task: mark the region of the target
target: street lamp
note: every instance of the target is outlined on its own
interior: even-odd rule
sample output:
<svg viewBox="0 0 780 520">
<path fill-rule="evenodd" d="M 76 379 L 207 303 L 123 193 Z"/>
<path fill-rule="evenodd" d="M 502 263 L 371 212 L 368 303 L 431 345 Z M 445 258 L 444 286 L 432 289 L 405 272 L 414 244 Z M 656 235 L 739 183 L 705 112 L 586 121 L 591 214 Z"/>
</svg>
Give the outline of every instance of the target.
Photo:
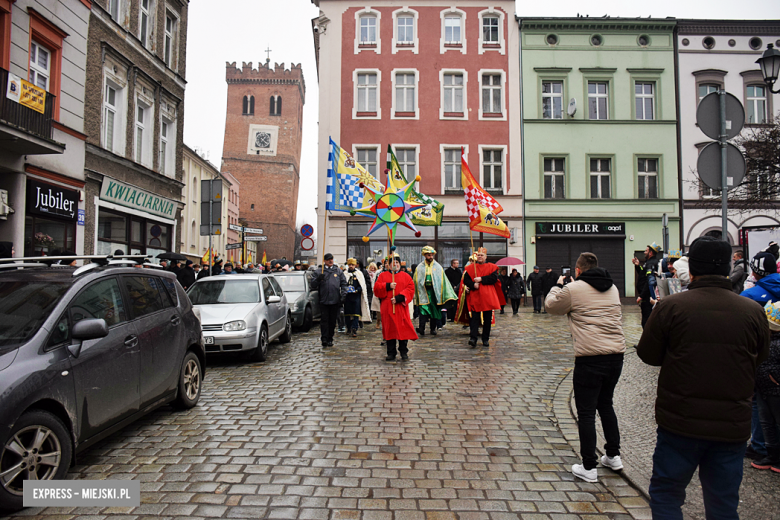
<svg viewBox="0 0 780 520">
<path fill-rule="evenodd" d="M 780 90 L 771 90 L 777 80 L 780 73 L 780 51 L 774 48 L 773 44 L 767 44 L 767 49 L 760 58 L 755 62 L 759 64 L 765 82 L 771 92 L 775 94 L 780 93 Z"/>
</svg>

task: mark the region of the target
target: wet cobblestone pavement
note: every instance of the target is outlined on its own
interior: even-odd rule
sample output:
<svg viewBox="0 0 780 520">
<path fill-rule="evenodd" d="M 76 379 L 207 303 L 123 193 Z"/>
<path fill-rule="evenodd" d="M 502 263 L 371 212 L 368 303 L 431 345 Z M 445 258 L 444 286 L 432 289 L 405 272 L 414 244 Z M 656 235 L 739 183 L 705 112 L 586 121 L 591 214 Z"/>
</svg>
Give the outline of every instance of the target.
<svg viewBox="0 0 780 520">
<path fill-rule="evenodd" d="M 81 454 L 68 478 L 89 479 L 140 479 L 143 503 L 137 508 L 52 508 L 23 510 L 18 516 L 58 519 L 217 518 L 357 520 L 626 520 L 651 518 L 646 499 L 619 474 L 599 467 L 599 484 L 589 484 L 574 478 L 569 469 L 577 461 L 576 425 L 570 410 L 572 350 L 565 318 L 531 314 L 526 307 L 518 317 L 499 315 L 490 348 L 468 349 L 466 330 L 450 325 L 436 337 L 426 336 L 410 346 L 410 361 L 387 363 L 373 324 L 360 331 L 357 340 L 338 334 L 335 348 L 320 349 L 317 330 L 295 336 L 289 345 L 272 344 L 267 363 L 248 363 L 237 357 L 211 358 L 200 405 L 183 413 L 165 407 Z M 654 447 L 653 415 L 637 419 L 638 403 L 617 401 L 626 446 L 642 439 L 641 452 Z M 648 400 L 651 412 L 655 392 L 631 394 L 636 389 L 624 375 L 620 398 Z M 638 314 L 626 313 L 627 330 L 638 337 Z M 640 366 L 636 372 L 646 388 L 654 384 Z M 777 518 L 743 514 L 743 518 Z M 638 469 L 643 463 L 641 453 L 636 457 Z M 649 476 L 650 467 L 636 471 Z"/>
</svg>

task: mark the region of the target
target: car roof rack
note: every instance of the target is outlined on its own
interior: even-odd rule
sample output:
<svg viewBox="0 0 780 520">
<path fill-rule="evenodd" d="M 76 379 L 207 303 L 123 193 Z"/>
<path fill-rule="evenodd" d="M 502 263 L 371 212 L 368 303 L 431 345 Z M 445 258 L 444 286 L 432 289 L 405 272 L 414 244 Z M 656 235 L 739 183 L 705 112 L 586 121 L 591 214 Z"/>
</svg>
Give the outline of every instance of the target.
<svg viewBox="0 0 780 520">
<path fill-rule="evenodd" d="M 73 274 L 74 277 L 93 270 L 99 267 L 132 267 L 142 262 L 142 267 L 151 268 L 162 269 L 161 265 L 150 263 L 151 255 L 78 255 L 74 256 L 58 256 L 28 257 L 0 259 L 0 270 L 20 269 L 29 268 L 66 268 L 71 266 L 53 263 L 64 260 L 71 262 L 75 260 L 88 260 L 91 262 L 76 269 Z"/>
</svg>

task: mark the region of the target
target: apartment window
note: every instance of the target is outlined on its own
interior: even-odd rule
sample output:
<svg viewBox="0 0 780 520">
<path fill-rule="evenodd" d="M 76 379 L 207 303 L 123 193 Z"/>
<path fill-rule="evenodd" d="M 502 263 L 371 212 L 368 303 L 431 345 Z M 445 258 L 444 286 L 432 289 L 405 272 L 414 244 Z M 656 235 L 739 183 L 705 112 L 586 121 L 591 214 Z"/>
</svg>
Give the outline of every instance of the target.
<svg viewBox="0 0 780 520">
<path fill-rule="evenodd" d="M 114 143 L 115 127 L 117 120 L 118 94 L 116 89 L 110 85 L 106 85 L 103 108 L 103 117 L 104 145 L 107 150 L 113 152 L 114 150 Z"/>
<path fill-rule="evenodd" d="M 542 97 L 543 119 L 562 119 L 563 95 L 563 81 L 542 81 Z"/>
<path fill-rule="evenodd" d="M 658 159 L 638 158 L 638 197 L 641 199 L 658 199 Z"/>
<path fill-rule="evenodd" d="M 377 41 L 377 19 L 373 16 L 362 16 L 360 19 L 360 44 L 375 44 Z"/>
<path fill-rule="evenodd" d="M 461 31 L 461 16 L 446 16 L 444 21 L 445 23 L 445 44 L 462 44 Z"/>
<path fill-rule="evenodd" d="M 464 111 L 463 100 L 464 92 L 463 88 L 464 82 L 463 74 L 444 74 L 444 83 L 443 87 L 444 91 L 444 113 L 455 113 L 462 114 Z"/>
<path fill-rule="evenodd" d="M 651 82 L 637 82 L 635 85 L 635 100 L 636 120 L 654 120 L 654 92 L 655 84 Z"/>
<path fill-rule="evenodd" d="M 166 13 L 164 45 L 164 61 L 169 68 L 173 68 L 173 56 L 175 52 L 174 46 L 175 44 L 174 35 L 175 37 L 176 22 L 174 18 L 170 13 Z"/>
<path fill-rule="evenodd" d="M 417 174 L 417 152 L 415 148 L 399 148 L 394 151 L 399 165 L 408 181 L 415 178 Z"/>
<path fill-rule="evenodd" d="M 357 162 L 364 167 L 373 177 L 378 178 L 378 156 L 376 148 L 357 148 Z"/>
<path fill-rule="evenodd" d="M 700 84 L 698 87 L 698 100 L 699 102 L 707 95 L 713 92 L 717 92 L 719 90 L 720 86 L 716 84 Z"/>
<path fill-rule="evenodd" d="M 591 198 L 596 199 L 604 199 L 611 198 L 610 182 L 611 170 L 611 159 L 590 159 L 590 182 Z"/>
<path fill-rule="evenodd" d="M 502 114 L 502 99 L 501 76 L 500 74 L 486 74 L 482 76 L 482 108 L 483 114 Z"/>
<path fill-rule="evenodd" d="M 396 102 L 395 111 L 403 113 L 415 113 L 415 74 L 411 73 L 397 73 L 395 78 Z"/>
<path fill-rule="evenodd" d="M 357 75 L 358 82 L 357 87 L 358 108 L 357 113 L 377 113 L 377 98 L 378 94 L 377 85 L 377 74 L 373 73 L 361 73 Z"/>
<path fill-rule="evenodd" d="M 482 18 L 482 28 L 483 44 L 499 44 L 499 17 L 487 16 Z"/>
<path fill-rule="evenodd" d="M 162 121 L 161 126 L 160 142 L 160 146 L 159 169 L 161 174 L 166 175 L 166 167 L 168 156 L 168 129 L 169 123 L 165 121 Z"/>
<path fill-rule="evenodd" d="M 148 47 L 148 40 L 150 25 L 151 0 L 141 0 L 140 5 L 139 35 L 139 39 L 144 47 Z"/>
<path fill-rule="evenodd" d="M 589 119 L 596 120 L 603 120 L 607 119 L 608 92 L 608 84 L 605 82 L 588 82 L 588 97 Z"/>
<path fill-rule="evenodd" d="M 484 188 L 499 190 L 502 188 L 503 161 L 503 150 L 483 150 L 482 164 L 483 170 L 483 175 L 482 182 Z"/>
<path fill-rule="evenodd" d="M 121 10 L 121 0 L 108 0 L 108 8 L 110 16 L 116 21 L 119 22 L 119 18 Z"/>
<path fill-rule="evenodd" d="M 747 111 L 747 122 L 750 124 L 761 124 L 766 123 L 767 117 L 767 106 L 766 89 L 764 86 L 754 85 L 750 85 L 746 87 L 747 99 L 746 107 Z"/>
<path fill-rule="evenodd" d="M 51 52 L 45 47 L 32 40 L 30 48 L 30 61 L 29 82 L 45 90 L 49 91 L 49 86 L 51 59 Z"/>
<path fill-rule="evenodd" d="M 410 16 L 399 16 L 397 19 L 397 44 L 413 44 L 414 40 L 414 17 Z"/>
<path fill-rule="evenodd" d="M 771 199 L 775 198 L 775 190 L 773 187 L 772 174 L 768 172 L 754 172 L 748 175 L 748 177 L 754 185 L 755 197 L 761 199 Z"/>
<path fill-rule="evenodd" d="M 136 132 L 135 139 L 136 139 L 135 162 L 143 164 L 144 162 L 144 142 L 146 126 L 145 124 L 147 108 L 139 104 L 137 105 L 136 120 Z"/>
<path fill-rule="evenodd" d="M 275 116 L 281 116 L 282 106 L 282 100 L 281 96 L 270 96 L 270 115 Z"/>
<path fill-rule="evenodd" d="M 561 199 L 565 198 L 564 186 L 565 176 L 565 160 L 562 158 L 545 158 L 543 162 L 544 172 L 544 199 Z"/>
<path fill-rule="evenodd" d="M 456 190 L 462 189 L 461 180 L 461 149 L 458 148 L 444 149 L 444 162 L 445 184 L 445 189 Z"/>
</svg>

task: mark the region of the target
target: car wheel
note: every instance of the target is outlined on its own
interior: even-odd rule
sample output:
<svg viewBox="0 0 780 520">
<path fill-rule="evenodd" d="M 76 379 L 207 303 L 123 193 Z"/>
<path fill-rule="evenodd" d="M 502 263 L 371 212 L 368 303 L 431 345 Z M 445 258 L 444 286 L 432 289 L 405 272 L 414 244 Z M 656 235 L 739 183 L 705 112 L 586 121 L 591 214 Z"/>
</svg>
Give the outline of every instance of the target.
<svg viewBox="0 0 780 520">
<path fill-rule="evenodd" d="M 268 348 L 268 333 L 266 327 L 262 326 L 258 342 L 258 346 L 252 352 L 250 359 L 257 362 L 263 362 L 266 360 Z"/>
<path fill-rule="evenodd" d="M 286 319 L 285 329 L 283 334 L 279 338 L 280 343 L 289 343 L 292 338 L 292 319 L 291 314 L 288 313 Z"/>
<path fill-rule="evenodd" d="M 202 378 L 202 371 L 200 361 L 195 353 L 189 351 L 184 358 L 180 374 L 178 394 L 175 404 L 178 408 L 187 409 L 194 407 L 197 403 L 201 394 Z"/>
<path fill-rule="evenodd" d="M 61 480 L 65 478 L 72 459 L 72 441 L 70 433 L 60 419 L 47 411 L 35 410 L 26 413 L 17 421 L 8 438 L 4 440 L 0 453 L 0 509 L 17 510 L 23 508 L 23 480 Z"/>
<path fill-rule="evenodd" d="M 307 332 L 311 329 L 313 320 L 313 315 L 311 307 L 307 306 L 305 310 L 303 322 L 301 329 L 302 332 Z"/>
</svg>

